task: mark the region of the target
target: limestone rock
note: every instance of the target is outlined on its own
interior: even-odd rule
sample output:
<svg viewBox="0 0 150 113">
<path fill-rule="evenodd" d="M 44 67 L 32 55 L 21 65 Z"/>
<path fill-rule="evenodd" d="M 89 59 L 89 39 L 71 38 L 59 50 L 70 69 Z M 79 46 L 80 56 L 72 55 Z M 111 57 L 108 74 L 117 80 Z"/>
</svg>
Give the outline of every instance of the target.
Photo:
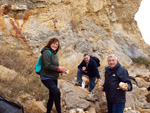
<svg viewBox="0 0 150 113">
<path fill-rule="evenodd" d="M 135 79 L 136 75 L 137 75 L 136 72 L 132 72 L 131 70 L 128 70 L 129 74 L 130 77 L 134 79 Z"/>
<path fill-rule="evenodd" d="M 84 110 L 79 108 L 78 107 L 76 111 L 79 113 L 84 113 Z"/>
<path fill-rule="evenodd" d="M 90 107 L 90 101 L 89 103 L 86 99 L 85 101 L 85 98 L 88 93 L 81 88 L 79 87 L 74 87 L 74 85 L 69 83 L 63 82 L 65 81 L 60 81 L 60 87 L 62 91 L 63 94 L 63 98 L 66 104 L 68 109 L 75 108 L 84 108 L 82 109 L 88 108 L 89 105 Z"/>
<path fill-rule="evenodd" d="M 84 110 L 80 108 L 76 108 L 78 109 L 73 109 L 68 112 L 71 113 L 87 113 L 85 112 L 84 111 Z"/>
<path fill-rule="evenodd" d="M 45 0 L 30 0 L 33 2 L 43 2 L 47 0 Z"/>
<path fill-rule="evenodd" d="M 102 110 L 100 109 L 106 110 L 106 107 L 102 107 L 102 105 L 106 105 L 106 99 L 103 94 L 98 91 L 97 87 L 94 88 L 92 92 L 93 93 L 89 93 L 86 89 L 85 91 L 83 88 L 77 86 L 73 86 L 75 85 L 68 82 L 63 81 L 65 80 L 59 80 L 59 86 L 61 90 L 62 95 L 62 99 L 64 100 L 68 110 L 71 112 L 76 113 L 76 108 L 80 108 L 85 110 L 86 109 L 90 108 L 93 109 L 94 107 L 96 112 L 100 112 Z M 90 113 L 88 110 L 87 111 Z M 101 99 L 102 98 L 104 99 Z"/>
<path fill-rule="evenodd" d="M 2 91 L 2 86 L 0 86 L 0 91 Z"/>
<path fill-rule="evenodd" d="M 148 92 L 146 88 L 140 88 L 139 93 L 138 91 L 139 97 L 136 99 L 138 99 L 137 104 L 138 107 L 145 107 L 143 106 L 147 104 L 146 98 L 146 94 L 147 96 Z"/>
<path fill-rule="evenodd" d="M 17 11 L 18 10 L 19 11 L 24 10 L 28 10 L 26 5 L 12 5 L 11 8 L 11 10 Z"/>
<path fill-rule="evenodd" d="M 142 73 L 149 73 L 150 72 L 149 69 L 144 68 L 144 69 L 135 68 L 135 71 L 137 74 Z"/>
<path fill-rule="evenodd" d="M 146 88 L 140 88 L 139 91 L 139 98 L 137 99 L 147 99 L 145 98 L 146 96 L 147 94 L 148 96 L 148 92 Z"/>
<path fill-rule="evenodd" d="M 137 43 L 133 41 L 130 37 L 124 34 L 119 32 L 120 33 L 116 33 L 115 31 L 114 36 L 114 40 L 118 43 L 119 43 L 120 46 L 125 53 L 132 58 L 143 57 L 147 57 L 147 55 L 141 51 Z"/>
<path fill-rule="evenodd" d="M 143 78 L 145 81 L 150 82 L 150 72 L 145 73 L 147 72 L 143 73 L 139 73 L 135 76 Z"/>
<path fill-rule="evenodd" d="M 127 110 L 123 113 L 141 113 L 139 111 L 133 110 Z"/>
<path fill-rule="evenodd" d="M 138 111 L 140 111 L 140 113 L 150 113 L 150 109 L 144 109 L 138 108 Z"/>
<path fill-rule="evenodd" d="M 136 98 L 137 100 L 139 97 L 139 93 L 138 93 L 140 88 L 136 85 L 134 84 L 132 84 L 133 90 L 132 88 L 132 93 Z"/>
<path fill-rule="evenodd" d="M 135 79 L 137 83 L 138 87 L 141 87 L 139 88 L 143 87 L 148 88 L 149 86 L 149 85 L 143 78 L 137 77 Z"/>
<path fill-rule="evenodd" d="M 76 113 L 76 111 L 77 110 L 73 109 L 68 112 L 70 113 Z"/>
<path fill-rule="evenodd" d="M 11 70 L 1 65 L 0 66 L 0 80 L 5 81 L 10 81 L 14 79 L 18 74 L 18 73 L 13 70 Z"/>
<path fill-rule="evenodd" d="M 126 98 L 126 103 L 125 107 L 127 108 L 131 107 L 130 111 L 131 109 L 134 110 L 136 109 L 137 98 L 134 96 L 136 95 L 134 95 L 130 92 L 131 93 L 127 93 Z"/>
<path fill-rule="evenodd" d="M 89 107 L 87 111 L 90 113 L 96 113 L 96 111 L 94 107 Z"/>
<path fill-rule="evenodd" d="M 98 99 L 95 95 L 96 94 L 88 94 L 86 98 L 86 99 L 94 102 Z"/>
<path fill-rule="evenodd" d="M 149 102 L 150 104 L 150 93 L 147 95 L 146 96 L 147 100 L 146 98 L 147 102 Z"/>
<path fill-rule="evenodd" d="M 95 0 L 90 0 L 89 3 L 90 6 L 89 7 L 91 11 L 92 12 L 96 12 L 100 11 L 103 7 L 104 4 L 103 1 Z"/>
<path fill-rule="evenodd" d="M 46 112 L 46 108 L 43 103 L 44 102 L 33 100 L 32 101 L 30 105 L 28 105 L 30 109 L 30 112 L 34 112 L 35 113 L 35 112 L 38 113 L 42 113 Z"/>
<path fill-rule="evenodd" d="M 146 103 L 144 106 L 145 109 L 150 109 L 150 103 Z"/>
</svg>

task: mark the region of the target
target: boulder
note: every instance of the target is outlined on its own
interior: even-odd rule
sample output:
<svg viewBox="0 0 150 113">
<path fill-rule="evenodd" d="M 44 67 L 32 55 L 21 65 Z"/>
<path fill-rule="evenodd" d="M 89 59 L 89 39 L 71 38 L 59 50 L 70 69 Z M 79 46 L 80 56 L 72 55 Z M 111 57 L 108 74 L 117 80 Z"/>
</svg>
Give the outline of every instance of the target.
<svg viewBox="0 0 150 113">
<path fill-rule="evenodd" d="M 80 87 L 76 86 L 74 86 L 74 84 L 69 83 L 62 80 L 59 80 L 59 86 L 62 92 L 63 98 L 64 102 L 65 101 L 67 108 L 67 109 L 78 108 L 86 109 L 87 108 L 90 106 L 90 102 L 85 99 L 85 98 L 88 94 L 88 91 L 87 91 Z"/>
<path fill-rule="evenodd" d="M 25 5 L 12 5 L 11 8 L 11 10 L 18 11 L 20 11 L 23 10 L 21 11 L 28 10 L 27 6 Z"/>
<path fill-rule="evenodd" d="M 90 113 L 88 111 L 84 112 L 84 110 L 80 108 L 76 108 L 78 109 L 72 109 L 68 112 L 71 113 Z"/>
<path fill-rule="evenodd" d="M 148 90 L 145 88 L 140 88 L 138 93 L 139 95 L 139 99 L 138 97 L 139 101 L 141 99 L 146 99 L 146 95 L 148 95 Z"/>
<path fill-rule="evenodd" d="M 129 91 L 126 95 L 126 102 L 125 107 L 127 108 L 131 108 L 131 110 L 135 110 L 136 108 L 137 99 L 135 95 L 134 95 L 130 92 Z"/>
<path fill-rule="evenodd" d="M 107 108 L 106 103 L 106 99 L 103 94 L 103 93 L 98 91 L 97 86 L 97 84 L 95 87 L 92 92 L 89 92 L 85 89 L 81 87 L 77 86 L 74 85 L 74 84 L 67 82 L 63 80 L 59 80 L 59 88 L 61 89 L 62 99 L 66 105 L 66 109 L 70 111 L 71 112 L 77 111 L 76 110 L 76 108 L 80 108 L 84 110 L 86 110 L 90 108 L 94 113 L 94 110 L 93 109 L 94 107 L 96 112 L 100 112 L 102 108 L 104 112 Z"/>
<path fill-rule="evenodd" d="M 127 110 L 123 113 L 141 113 L 139 111 L 133 110 Z"/>
<path fill-rule="evenodd" d="M 90 107 L 86 110 L 90 113 L 96 113 L 96 111 L 94 107 Z"/>
<path fill-rule="evenodd" d="M 139 97 L 139 92 L 138 94 L 139 90 L 139 87 L 137 85 L 133 84 L 132 85 L 133 88 L 131 93 L 138 99 Z"/>
<path fill-rule="evenodd" d="M 30 112 L 37 113 L 45 113 L 46 111 L 46 107 L 45 107 L 43 102 L 41 101 L 36 101 L 34 98 L 28 106 L 28 110 L 29 108 Z"/>
<path fill-rule="evenodd" d="M 135 79 L 137 83 L 138 87 L 141 87 L 139 88 L 143 87 L 148 88 L 149 86 L 149 85 L 143 78 L 137 77 Z"/>
<path fill-rule="evenodd" d="M 136 72 L 131 71 L 133 70 L 128 70 L 129 74 L 129 75 L 133 80 L 136 76 Z"/>
<path fill-rule="evenodd" d="M 144 106 L 145 109 L 150 109 L 150 103 L 146 103 Z"/>
<path fill-rule="evenodd" d="M 150 109 L 145 109 L 137 108 L 137 110 L 141 113 L 150 113 Z"/>
<path fill-rule="evenodd" d="M 18 74 L 16 71 L 9 69 L 1 65 L 0 66 L 0 80 L 5 81 L 10 81 L 14 79 Z"/>
<path fill-rule="evenodd" d="M 146 98 L 147 102 L 150 102 L 150 91 L 148 95 L 146 95 L 146 96 L 147 100 Z"/>
<path fill-rule="evenodd" d="M 146 82 L 150 82 L 150 72 L 147 72 L 143 73 L 139 73 L 135 76 L 138 77 L 143 78 Z"/>
</svg>

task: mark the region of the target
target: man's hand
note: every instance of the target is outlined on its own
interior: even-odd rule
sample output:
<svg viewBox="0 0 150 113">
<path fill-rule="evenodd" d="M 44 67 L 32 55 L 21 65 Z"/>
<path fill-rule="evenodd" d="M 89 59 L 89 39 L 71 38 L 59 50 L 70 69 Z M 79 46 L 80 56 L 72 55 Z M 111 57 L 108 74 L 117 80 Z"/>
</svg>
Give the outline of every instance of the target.
<svg viewBox="0 0 150 113">
<path fill-rule="evenodd" d="M 126 89 L 122 88 L 123 91 L 128 91 L 128 89 Z"/>
<path fill-rule="evenodd" d="M 86 69 L 86 67 L 82 67 L 82 71 L 85 71 Z"/>
<path fill-rule="evenodd" d="M 99 78 L 98 80 L 97 78 L 97 82 L 103 83 L 101 82 L 103 81 Z"/>
<path fill-rule="evenodd" d="M 99 91 L 103 91 L 104 88 L 101 86 L 99 87 L 98 88 Z"/>
</svg>

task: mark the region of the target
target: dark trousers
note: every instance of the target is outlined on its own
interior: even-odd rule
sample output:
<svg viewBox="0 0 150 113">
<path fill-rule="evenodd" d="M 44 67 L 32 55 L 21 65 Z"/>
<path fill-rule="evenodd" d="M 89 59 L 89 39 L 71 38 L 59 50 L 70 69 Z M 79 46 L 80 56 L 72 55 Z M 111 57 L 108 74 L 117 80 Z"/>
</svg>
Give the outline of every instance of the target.
<svg viewBox="0 0 150 113">
<path fill-rule="evenodd" d="M 42 80 L 42 82 L 49 90 L 49 99 L 47 105 L 47 113 L 51 113 L 52 107 L 53 106 L 53 102 L 55 102 L 55 106 L 58 113 L 61 113 L 61 107 L 60 100 L 61 102 L 60 96 L 61 94 L 58 88 L 57 87 L 57 80 L 53 80 L 50 79 L 46 80 Z"/>
<path fill-rule="evenodd" d="M 89 77 L 90 84 L 89 87 L 89 92 L 91 92 L 95 86 L 95 83 L 96 77 Z M 87 73 L 78 69 L 77 76 L 77 82 L 83 83 L 82 82 L 82 77 L 83 73 L 85 75 L 87 75 Z"/>
<path fill-rule="evenodd" d="M 108 103 L 107 105 L 108 109 L 108 113 L 123 113 L 124 111 L 125 103 Z"/>
</svg>

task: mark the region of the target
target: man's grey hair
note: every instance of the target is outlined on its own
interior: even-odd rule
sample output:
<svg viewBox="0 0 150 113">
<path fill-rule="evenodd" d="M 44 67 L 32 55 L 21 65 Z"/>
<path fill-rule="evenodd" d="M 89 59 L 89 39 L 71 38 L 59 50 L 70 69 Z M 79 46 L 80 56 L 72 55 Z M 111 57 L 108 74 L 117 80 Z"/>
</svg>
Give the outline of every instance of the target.
<svg viewBox="0 0 150 113">
<path fill-rule="evenodd" d="M 115 57 L 116 60 L 118 60 L 118 59 L 115 54 L 110 54 L 109 53 L 108 58 L 111 57 Z"/>
</svg>

